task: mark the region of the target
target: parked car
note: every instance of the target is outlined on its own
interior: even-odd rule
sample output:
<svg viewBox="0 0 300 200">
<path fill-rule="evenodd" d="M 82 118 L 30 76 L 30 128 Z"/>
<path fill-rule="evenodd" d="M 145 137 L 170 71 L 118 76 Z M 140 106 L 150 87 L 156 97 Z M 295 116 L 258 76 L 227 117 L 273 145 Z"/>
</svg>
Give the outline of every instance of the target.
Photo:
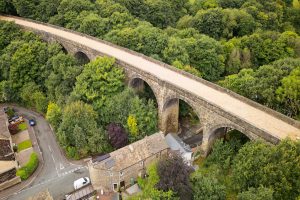
<svg viewBox="0 0 300 200">
<path fill-rule="evenodd" d="M 12 117 L 10 120 L 9 118 L 9 123 L 12 124 L 19 124 L 24 122 L 24 118 L 21 116 L 16 116 Z"/>
<path fill-rule="evenodd" d="M 90 184 L 90 179 L 88 177 L 84 177 L 79 179 L 75 181 L 74 182 L 74 189 L 76 190 L 81 188 L 89 184 Z"/>
<path fill-rule="evenodd" d="M 29 122 L 30 127 L 31 126 L 35 126 L 36 125 L 36 121 L 34 119 L 30 119 Z"/>
</svg>

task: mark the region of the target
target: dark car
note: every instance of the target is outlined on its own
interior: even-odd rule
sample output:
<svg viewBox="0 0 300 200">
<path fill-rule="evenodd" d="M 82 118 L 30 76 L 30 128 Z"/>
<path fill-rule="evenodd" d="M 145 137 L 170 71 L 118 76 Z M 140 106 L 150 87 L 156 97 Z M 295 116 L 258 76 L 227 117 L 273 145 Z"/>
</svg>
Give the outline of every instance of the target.
<svg viewBox="0 0 300 200">
<path fill-rule="evenodd" d="M 36 125 L 36 121 L 34 119 L 30 119 L 29 122 L 30 127 L 31 126 L 35 126 Z"/>
</svg>

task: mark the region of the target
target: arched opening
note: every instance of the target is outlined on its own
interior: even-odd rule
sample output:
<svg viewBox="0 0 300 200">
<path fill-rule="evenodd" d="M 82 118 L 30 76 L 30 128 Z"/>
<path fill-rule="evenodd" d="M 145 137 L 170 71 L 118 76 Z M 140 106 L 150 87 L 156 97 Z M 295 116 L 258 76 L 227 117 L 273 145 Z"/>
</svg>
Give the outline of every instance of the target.
<svg viewBox="0 0 300 200">
<path fill-rule="evenodd" d="M 79 64 L 82 65 L 84 65 L 90 62 L 90 60 L 88 56 L 84 53 L 80 51 L 75 54 L 75 58 L 77 59 Z"/>
<path fill-rule="evenodd" d="M 245 144 L 250 141 L 250 138 L 245 134 L 234 127 L 228 126 L 224 126 L 217 128 L 213 129 L 209 135 L 208 142 L 209 140 L 209 146 L 208 153 L 210 153 L 214 144 L 216 140 L 221 139 L 223 139 L 224 142 L 229 142 L 236 152 Z"/>
<path fill-rule="evenodd" d="M 162 124 L 163 130 L 166 134 L 171 133 L 178 133 L 178 136 L 182 139 L 184 143 L 188 144 L 192 148 L 197 146 L 202 143 L 203 135 L 203 130 L 202 125 L 200 122 L 200 117 L 197 113 L 195 109 L 190 104 L 183 100 L 176 98 L 171 98 L 164 104 L 162 114 Z"/>
<path fill-rule="evenodd" d="M 152 100 L 157 108 L 158 106 L 158 105 L 156 97 L 152 89 L 148 83 L 142 79 L 140 78 L 133 78 L 129 83 L 129 87 L 131 87 L 136 93 L 139 97 L 144 99 L 148 101 L 148 100 Z"/>
</svg>

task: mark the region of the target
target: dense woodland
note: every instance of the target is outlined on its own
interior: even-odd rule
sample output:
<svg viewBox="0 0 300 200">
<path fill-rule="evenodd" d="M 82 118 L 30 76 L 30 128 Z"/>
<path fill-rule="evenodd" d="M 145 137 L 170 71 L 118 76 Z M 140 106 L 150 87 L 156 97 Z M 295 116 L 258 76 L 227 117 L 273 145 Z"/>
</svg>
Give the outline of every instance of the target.
<svg viewBox="0 0 300 200">
<path fill-rule="evenodd" d="M 58 25 L 94 36 L 147 55 L 227 88 L 296 119 L 300 120 L 300 36 L 300 5 L 298 0 L 152 0 L 0 0 L 0 12 L 29 18 Z M 91 155 L 109 152 L 157 131 L 157 111 L 155 99 L 148 91 L 138 94 L 127 87 L 124 82 L 125 77 L 122 68 L 117 66 L 113 58 L 101 57 L 85 64 L 73 56 L 65 53 L 59 44 L 43 42 L 40 38 L 31 32 L 22 31 L 14 23 L 0 22 L 0 102 L 17 102 L 45 114 L 55 130 L 59 142 L 65 150 L 68 157 L 78 159 Z M 149 179 L 138 181 L 144 192 L 133 199 L 145 198 L 160 199 L 200 199 L 277 200 L 285 199 L 300 200 L 300 142 L 284 141 L 275 146 L 259 142 L 249 142 L 234 132 L 224 139 L 216 141 L 212 151 L 207 159 L 199 161 L 200 170 L 194 171 L 177 156 L 161 161 L 148 169 Z M 193 111 L 181 107 L 181 116 Z"/>
</svg>

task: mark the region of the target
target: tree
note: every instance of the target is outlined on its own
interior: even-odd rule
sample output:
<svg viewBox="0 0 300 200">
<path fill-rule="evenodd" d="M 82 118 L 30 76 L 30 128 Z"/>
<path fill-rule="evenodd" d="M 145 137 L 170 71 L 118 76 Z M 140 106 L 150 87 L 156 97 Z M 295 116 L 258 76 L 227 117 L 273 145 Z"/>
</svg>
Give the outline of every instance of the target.
<svg viewBox="0 0 300 200">
<path fill-rule="evenodd" d="M 80 158 L 85 156 L 89 153 L 100 153 L 106 151 L 107 143 L 103 130 L 99 129 L 97 125 L 97 114 L 90 105 L 84 103 L 80 101 L 76 101 L 66 106 L 63 113 L 62 117 L 62 121 L 58 129 L 57 134 L 59 142 L 63 146 L 66 151 L 71 152 L 72 158 Z M 82 144 L 86 144 L 85 148 L 82 148 Z M 96 144 L 98 148 L 94 148 Z"/>
<path fill-rule="evenodd" d="M 193 27 L 197 29 L 201 33 L 205 34 L 216 39 L 218 39 L 222 36 L 223 32 L 223 31 L 226 26 L 224 19 L 224 15 L 221 9 L 217 8 L 215 9 L 210 9 L 205 11 L 201 10 L 195 15 L 193 22 Z"/>
<path fill-rule="evenodd" d="M 137 97 L 134 97 L 131 102 L 130 107 L 130 111 L 128 121 L 130 124 L 130 117 L 132 120 L 132 128 L 134 128 L 130 131 L 133 131 L 131 136 L 133 136 L 134 137 L 130 138 L 131 141 L 135 141 L 143 138 L 147 135 L 151 135 L 157 131 L 158 118 L 157 120 L 157 110 L 153 101 L 154 100 L 150 100 L 146 101 L 145 99 L 141 99 Z M 135 118 L 136 122 L 138 134 L 134 134 L 136 130 L 134 120 Z"/>
<path fill-rule="evenodd" d="M 181 199 L 192 199 L 192 187 L 189 178 L 190 173 L 191 174 L 192 170 L 184 161 L 180 155 L 176 154 L 172 154 L 172 156 L 170 156 L 163 160 L 159 160 L 157 168 L 158 174 L 160 179 L 156 186 L 159 190 L 167 191 L 171 190 L 175 192 L 180 198 Z"/>
<path fill-rule="evenodd" d="M 274 190 L 273 195 L 274 199 L 295 199 L 300 193 L 299 184 L 300 186 L 300 150 L 300 143 L 297 141 L 285 140 L 276 146 L 271 146 L 261 142 L 250 142 L 244 145 L 239 151 L 233 162 L 233 168 L 232 172 L 234 185 L 240 192 L 248 190 L 251 187 L 257 188 L 261 185 Z"/>
<path fill-rule="evenodd" d="M 290 108 L 289 113 L 293 116 L 300 117 L 300 71 L 300 67 L 296 67 L 290 74 L 290 75 L 282 79 L 282 86 L 278 88 L 276 92 L 280 101 L 284 103 L 289 110 Z"/>
<path fill-rule="evenodd" d="M 88 103 L 92 103 L 94 108 L 97 110 L 101 110 L 107 98 L 118 93 L 123 90 L 124 84 L 123 82 L 124 78 L 123 70 L 115 65 L 115 59 L 106 57 L 99 57 L 94 60 L 86 65 L 85 66 L 82 72 L 76 79 L 77 79 L 73 93 L 74 97 Z"/>
<path fill-rule="evenodd" d="M 129 131 L 131 135 L 131 137 L 132 137 L 136 140 L 139 131 L 137 126 L 137 122 L 136 118 L 132 115 L 129 115 L 128 117 L 127 124 Z"/>
<path fill-rule="evenodd" d="M 273 191 L 272 189 L 261 186 L 257 188 L 249 188 L 249 190 L 238 194 L 237 199 L 240 200 L 273 200 Z"/>
<path fill-rule="evenodd" d="M 11 87 L 10 89 L 10 85 L 8 81 L 1 81 L 0 84 L 0 101 L 1 103 L 8 102 L 11 100 L 12 92 Z"/>
<path fill-rule="evenodd" d="M 61 122 L 62 114 L 61 108 L 55 103 L 51 102 L 48 105 L 46 116 L 46 118 L 54 128 L 56 130 L 57 130 Z"/>
<path fill-rule="evenodd" d="M 128 141 L 128 136 L 125 130 L 122 126 L 122 125 L 114 123 L 112 123 L 108 125 L 107 129 L 109 140 L 112 146 L 117 149 L 121 148 L 127 145 Z"/>
<path fill-rule="evenodd" d="M 47 78 L 45 82 L 45 85 L 47 89 L 47 93 L 50 100 L 56 102 L 61 105 L 65 103 L 68 97 L 72 91 L 74 86 L 75 86 L 76 78 L 81 72 L 82 71 L 82 67 L 78 65 L 77 61 L 76 61 L 75 57 L 61 53 L 59 53 L 48 60 L 47 64 L 47 68 L 52 69 L 51 73 L 50 74 Z"/>
<path fill-rule="evenodd" d="M 176 200 L 178 199 L 175 195 L 173 191 L 170 190 L 166 192 L 157 189 L 156 186 L 159 181 L 159 177 L 157 171 L 157 167 L 156 163 L 152 163 L 147 169 L 147 173 L 148 177 L 146 179 L 138 178 L 138 184 L 141 188 L 142 189 L 142 193 L 140 193 L 137 195 L 129 198 L 128 200 L 137 200 L 150 198 L 154 200 Z"/>
<path fill-rule="evenodd" d="M 199 170 L 192 175 L 191 181 L 193 186 L 193 199 L 198 200 L 204 200 L 208 199 L 213 200 L 224 200 L 226 199 L 226 195 L 225 186 L 219 183 L 217 179 L 213 177 L 208 175 L 203 175 Z"/>
</svg>

